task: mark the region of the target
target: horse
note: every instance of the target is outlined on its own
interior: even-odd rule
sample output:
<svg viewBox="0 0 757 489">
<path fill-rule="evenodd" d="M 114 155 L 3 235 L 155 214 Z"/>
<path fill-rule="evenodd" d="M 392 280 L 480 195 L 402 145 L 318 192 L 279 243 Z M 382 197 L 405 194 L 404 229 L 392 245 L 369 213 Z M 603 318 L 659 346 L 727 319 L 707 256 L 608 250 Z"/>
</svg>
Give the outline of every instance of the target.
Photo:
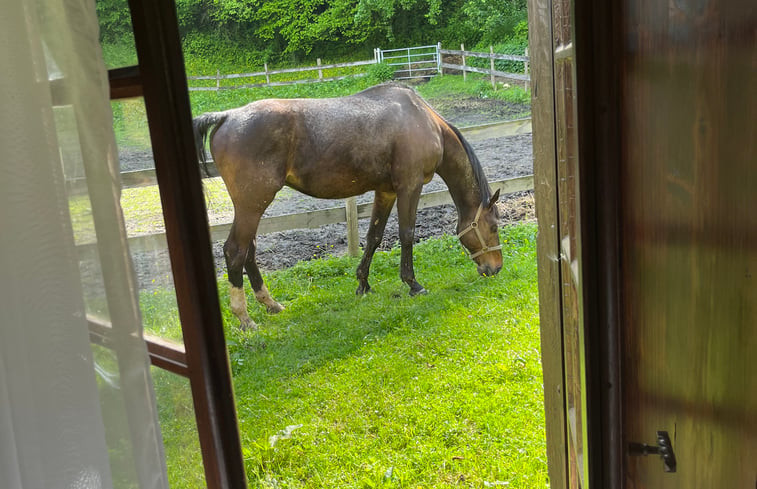
<svg viewBox="0 0 757 489">
<path fill-rule="evenodd" d="M 498 232 L 498 191 L 492 195 L 481 165 L 472 148 L 458 129 L 444 119 L 411 88 L 390 81 L 344 97 L 315 99 L 265 99 L 222 112 L 208 112 L 192 119 L 199 163 L 207 164 L 205 146 L 209 144 L 211 154 L 233 203 L 234 217 L 229 236 L 223 248 L 230 285 L 230 307 L 243 330 L 257 327 L 248 314 L 243 284 L 243 267 L 246 271 L 257 301 L 266 306 L 269 313 L 277 313 L 284 309 L 269 293 L 256 262 L 256 235 L 261 216 L 284 185 L 316 198 L 341 199 L 374 191 L 374 202 L 363 255 L 357 268 L 358 296 L 371 291 L 368 279 L 372 258 L 381 241 L 388 218 L 396 200 L 401 248 L 400 278 L 408 285 L 410 296 L 427 293 L 415 278 L 412 255 L 417 208 L 423 185 L 437 173 L 447 184 L 458 214 L 457 235 L 482 276 L 494 276 L 503 267 Z"/>
</svg>

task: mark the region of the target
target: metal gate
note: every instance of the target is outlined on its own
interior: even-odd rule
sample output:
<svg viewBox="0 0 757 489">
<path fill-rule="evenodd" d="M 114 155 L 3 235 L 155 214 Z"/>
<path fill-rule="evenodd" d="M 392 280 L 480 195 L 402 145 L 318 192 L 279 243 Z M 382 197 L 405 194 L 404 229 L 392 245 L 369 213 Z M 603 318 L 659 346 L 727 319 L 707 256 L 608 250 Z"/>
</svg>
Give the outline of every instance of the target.
<svg viewBox="0 0 757 489">
<path fill-rule="evenodd" d="M 438 45 L 425 46 L 383 50 L 379 48 L 376 50 L 378 62 L 385 62 L 395 70 L 394 75 L 394 79 L 407 79 L 430 78 L 440 72 L 441 64 L 441 59 Z"/>
</svg>

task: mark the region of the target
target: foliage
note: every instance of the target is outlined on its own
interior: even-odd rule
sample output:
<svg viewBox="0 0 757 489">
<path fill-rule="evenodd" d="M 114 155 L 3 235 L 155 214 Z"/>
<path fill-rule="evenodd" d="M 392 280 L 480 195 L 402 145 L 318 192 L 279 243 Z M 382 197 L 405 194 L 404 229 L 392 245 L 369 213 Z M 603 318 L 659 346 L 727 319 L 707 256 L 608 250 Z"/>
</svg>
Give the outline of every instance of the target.
<svg viewBox="0 0 757 489">
<path fill-rule="evenodd" d="M 505 267 L 497 277 L 482 279 L 453 235 L 425 241 L 416 245 L 416 270 L 429 295 L 411 298 L 398 276 L 399 249 L 377 253 L 371 275 L 375 293 L 363 298 L 354 297 L 356 258 L 338 257 L 309 261 L 265 276 L 270 292 L 288 307 L 283 313 L 269 317 L 248 293 L 250 314 L 262 326 L 258 332 L 239 332 L 234 316 L 228 309 L 228 285 L 222 280 L 220 290 L 246 469 L 251 487 L 335 488 L 340 487 L 433 487 L 506 485 L 512 489 L 547 486 L 535 257 L 536 226 L 526 223 L 501 230 Z M 171 486 L 179 488 L 201 486 L 202 471 L 187 385 L 173 376 L 155 376 Z M 143 308 L 155 298 L 156 307 L 150 309 L 150 328 L 179 324 L 170 310 L 162 311 L 161 294 L 144 293 Z"/>
<path fill-rule="evenodd" d="M 387 62 L 383 62 L 372 65 L 370 65 L 367 73 L 367 77 L 369 81 L 373 84 L 377 84 L 388 81 L 392 79 L 394 74 L 394 70 Z"/>
<path fill-rule="evenodd" d="M 528 32 L 527 21 L 523 20 L 515 26 L 512 36 L 506 37 L 504 41 L 494 43 L 493 47 L 495 53 L 523 56 L 528 46 Z M 524 73 L 524 63 L 519 61 L 495 60 L 495 69 L 501 71 L 512 73 Z M 478 58 L 472 58 L 469 65 L 489 68 L 489 60 Z M 476 51 L 489 52 L 489 44 L 481 43 L 474 48 Z"/>
<path fill-rule="evenodd" d="M 130 13 L 128 7 L 128 0 L 96 0 L 96 11 L 100 26 L 100 38 L 104 43 L 113 44 L 134 44 L 132 30 Z"/>
<path fill-rule="evenodd" d="M 514 35 L 517 25 L 526 19 L 525 0 L 503 0 L 496 2 L 484 0 L 294 0 L 177 0 L 177 14 L 188 66 L 259 65 L 263 62 L 298 63 L 316 58 L 367 57 L 375 47 L 389 48 L 441 42 L 445 45 L 455 47 L 462 43 L 472 46 L 482 43 L 487 46 L 501 43 Z M 103 44 L 133 46 L 127 0 L 96 0 Z"/>
<path fill-rule="evenodd" d="M 527 20 L 526 0 L 514 0 L 493 2 L 486 0 L 467 0 L 462 8 L 466 18 L 465 21 L 476 24 L 481 36 L 476 44 L 482 46 L 495 45 L 512 36 L 518 24 Z"/>
</svg>

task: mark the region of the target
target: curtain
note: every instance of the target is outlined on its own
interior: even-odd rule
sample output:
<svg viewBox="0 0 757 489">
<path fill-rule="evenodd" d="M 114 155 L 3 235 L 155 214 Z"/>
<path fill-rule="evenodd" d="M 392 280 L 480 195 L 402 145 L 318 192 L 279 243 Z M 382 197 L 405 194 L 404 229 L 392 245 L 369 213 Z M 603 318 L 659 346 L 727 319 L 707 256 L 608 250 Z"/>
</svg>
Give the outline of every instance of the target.
<svg viewBox="0 0 757 489">
<path fill-rule="evenodd" d="M 98 40 L 98 27 L 93 0 L 16 0 L 4 2 L 0 20 L 0 160 L 0 416 L 0 489 L 88 488 L 167 488 L 166 471 L 146 348 L 144 344 L 136 290 L 119 200 L 118 168 L 107 77 Z M 89 324 L 95 322 L 109 326 L 108 348 L 91 345 Z M 65 171 L 86 176 L 86 194 L 73 196 L 67 192 Z M 72 223 L 71 205 L 91 209 L 84 222 Z M 91 256 L 83 261 L 83 241 L 89 240 Z"/>
</svg>

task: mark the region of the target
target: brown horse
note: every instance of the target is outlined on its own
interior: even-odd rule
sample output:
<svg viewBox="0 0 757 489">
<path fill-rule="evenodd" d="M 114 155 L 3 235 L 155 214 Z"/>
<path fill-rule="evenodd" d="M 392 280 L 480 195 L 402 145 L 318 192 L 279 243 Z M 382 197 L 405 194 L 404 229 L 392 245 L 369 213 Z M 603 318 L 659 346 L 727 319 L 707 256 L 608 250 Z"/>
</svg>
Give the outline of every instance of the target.
<svg viewBox="0 0 757 489">
<path fill-rule="evenodd" d="M 400 277 L 410 288 L 411 296 L 426 292 L 414 276 L 412 253 L 417 207 L 422 188 L 437 172 L 446 183 L 457 209 L 459 240 L 469 251 L 481 275 L 494 275 L 502 268 L 502 260 L 497 229 L 498 215 L 496 206 L 499 190 L 493 196 L 481 167 L 471 147 L 458 130 L 441 117 L 411 89 L 389 82 L 346 97 L 326 99 L 275 99 L 258 101 L 237 109 L 204 114 L 194 119 L 193 124 L 199 159 L 205 163 L 204 147 L 209 135 L 211 153 L 234 204 L 235 216 L 224 250 L 231 290 L 230 295 L 231 308 L 244 329 L 257 327 L 248 315 L 243 286 L 243 267 L 247 273 L 256 297 L 272 314 L 284 308 L 271 297 L 264 283 L 255 258 L 256 234 L 261 217 L 277 192 L 285 185 L 316 198 L 340 199 L 374 190 L 375 198 L 363 256 L 357 269 L 358 294 L 369 293 L 368 274 L 373 255 L 380 242 L 393 205 L 397 203 L 401 249 Z"/>
</svg>

